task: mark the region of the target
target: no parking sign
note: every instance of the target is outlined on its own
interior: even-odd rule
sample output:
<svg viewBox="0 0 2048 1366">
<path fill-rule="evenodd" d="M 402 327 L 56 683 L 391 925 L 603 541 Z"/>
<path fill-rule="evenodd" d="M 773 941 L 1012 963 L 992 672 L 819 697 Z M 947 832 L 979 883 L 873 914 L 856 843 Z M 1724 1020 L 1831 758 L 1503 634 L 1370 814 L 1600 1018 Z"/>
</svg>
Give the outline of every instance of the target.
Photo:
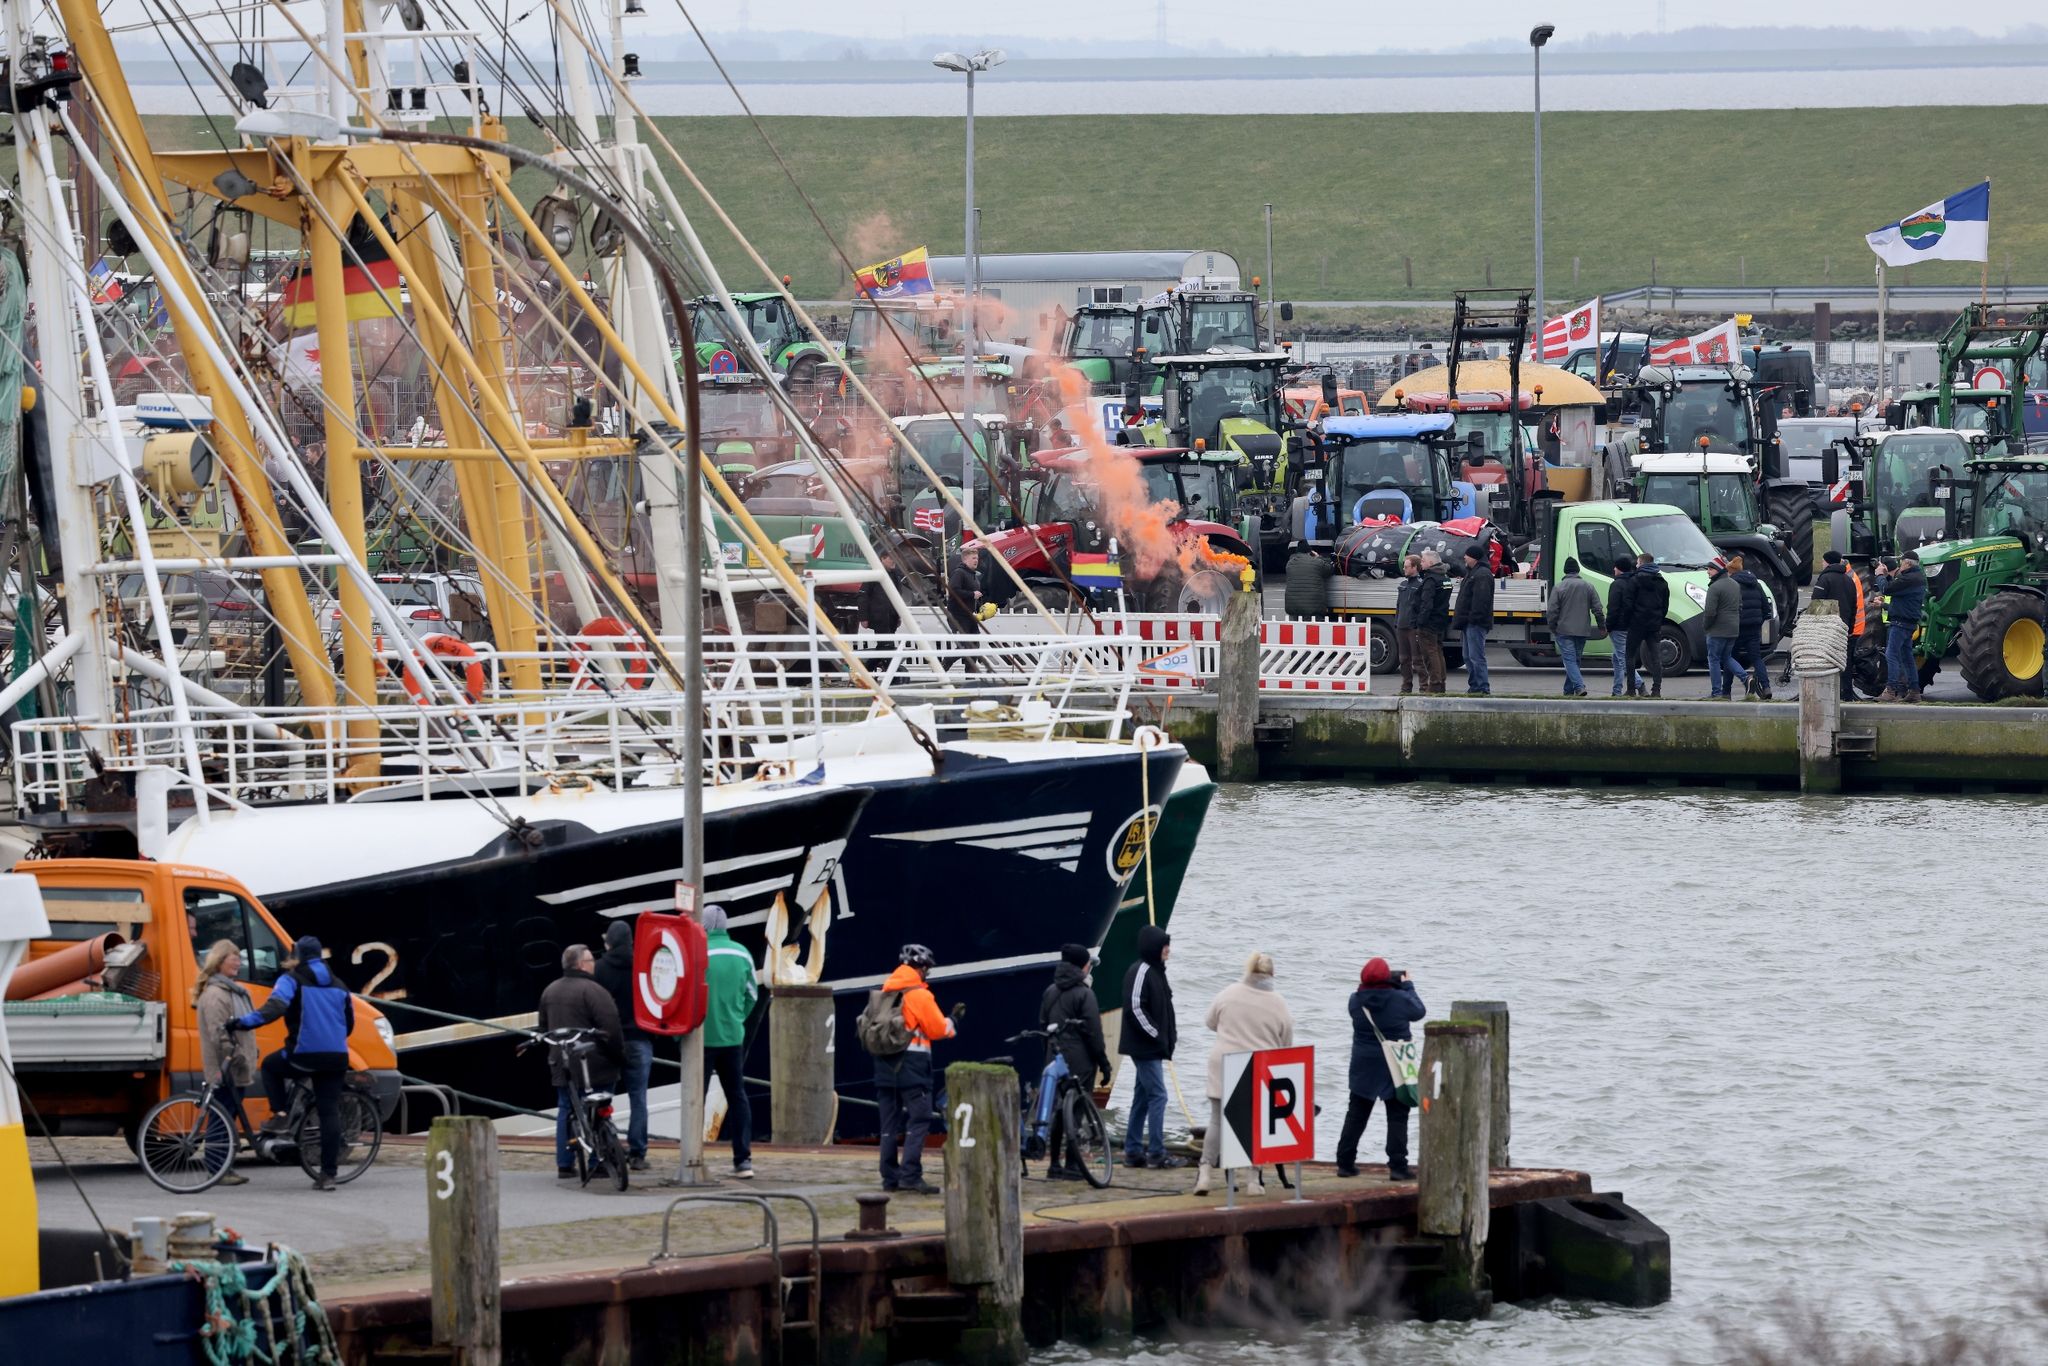
<svg viewBox="0 0 2048 1366">
<path fill-rule="evenodd" d="M 1314 1156 L 1314 1047 L 1309 1046 L 1229 1054 L 1223 1059 L 1223 1102 L 1222 1166 L 1227 1169 L 1310 1161 Z"/>
</svg>

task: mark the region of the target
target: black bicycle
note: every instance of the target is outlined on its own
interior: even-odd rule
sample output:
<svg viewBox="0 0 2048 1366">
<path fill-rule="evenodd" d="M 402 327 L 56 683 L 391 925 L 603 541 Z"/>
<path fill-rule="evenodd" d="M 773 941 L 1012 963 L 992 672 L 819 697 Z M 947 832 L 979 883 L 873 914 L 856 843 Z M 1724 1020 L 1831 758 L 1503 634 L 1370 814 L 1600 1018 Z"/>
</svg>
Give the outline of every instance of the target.
<svg viewBox="0 0 2048 1366">
<path fill-rule="evenodd" d="M 1059 1034 L 1081 1028 L 1077 1021 L 1064 1021 L 1050 1030 L 1027 1030 L 1005 1039 L 1005 1043 L 1018 1049 L 1031 1040 L 1044 1041 L 1044 1058 L 1040 1068 L 1022 1081 L 1022 1131 L 1027 1140 L 1019 1146 L 1026 1175 L 1033 1156 L 1048 1157 L 1048 1176 L 1063 1165 L 1079 1174 L 1093 1189 L 1107 1188 L 1113 1181 L 1115 1148 L 1106 1123 L 1084 1079 L 1069 1072 L 1058 1080 L 1052 1103 L 1052 1132 L 1045 1141 L 1036 1134 L 1044 1068 L 1051 1064 Z"/>
<path fill-rule="evenodd" d="M 245 1148 L 267 1161 L 286 1162 L 293 1151 L 307 1176 L 319 1179 L 321 1145 L 319 1119 L 310 1079 L 295 1073 L 290 1077 L 285 1118 L 277 1130 L 248 1134 L 244 1116 L 239 1127 L 226 1102 L 218 1078 L 208 1078 L 198 1089 L 175 1093 L 149 1110 L 138 1127 L 135 1149 L 146 1175 L 164 1190 L 189 1195 L 213 1187 L 232 1169 L 237 1154 Z M 351 1077 L 338 1101 L 343 1134 L 335 1181 L 339 1184 L 354 1180 L 373 1163 L 382 1143 L 381 1117 L 375 1100 Z M 224 1039 L 223 1056 L 232 1056 L 234 1040 L 231 1032 Z"/>
<path fill-rule="evenodd" d="M 598 1049 L 600 1032 L 590 1027 L 555 1029 L 530 1035 L 530 1041 L 547 1045 L 551 1061 L 564 1061 L 577 1084 L 568 1087 L 571 1098 L 571 1147 L 580 1184 L 586 1187 L 599 1174 L 607 1175 L 616 1190 L 627 1190 L 630 1176 L 626 1151 L 612 1122 L 613 1092 L 592 1085 L 589 1062 Z"/>
</svg>

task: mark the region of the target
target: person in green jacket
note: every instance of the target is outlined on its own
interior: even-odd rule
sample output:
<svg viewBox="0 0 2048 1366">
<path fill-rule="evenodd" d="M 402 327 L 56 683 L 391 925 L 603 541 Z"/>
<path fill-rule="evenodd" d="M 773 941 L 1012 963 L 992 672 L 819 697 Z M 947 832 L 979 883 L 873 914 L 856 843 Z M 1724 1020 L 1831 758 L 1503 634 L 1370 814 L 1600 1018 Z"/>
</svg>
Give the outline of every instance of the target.
<svg viewBox="0 0 2048 1366">
<path fill-rule="evenodd" d="M 743 1079 L 744 1030 L 757 996 L 756 967 L 751 955 L 728 935 L 728 915 L 721 906 L 707 904 L 702 911 L 702 924 L 707 933 L 707 1008 L 703 1027 L 707 1077 L 716 1076 L 728 1104 L 723 1131 L 731 1140 L 735 1179 L 752 1179 L 754 1174 L 751 1159 L 751 1113 Z"/>
</svg>

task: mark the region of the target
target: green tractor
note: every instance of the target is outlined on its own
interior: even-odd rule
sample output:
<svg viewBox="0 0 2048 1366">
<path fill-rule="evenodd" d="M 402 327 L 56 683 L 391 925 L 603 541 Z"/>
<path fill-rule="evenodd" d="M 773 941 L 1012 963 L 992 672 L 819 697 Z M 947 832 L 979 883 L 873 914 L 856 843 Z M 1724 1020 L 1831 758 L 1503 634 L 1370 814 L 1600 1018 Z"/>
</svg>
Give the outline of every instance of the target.
<svg viewBox="0 0 2048 1366">
<path fill-rule="evenodd" d="M 2048 457 L 1991 456 L 1970 461 L 1962 478 L 1940 480 L 1953 537 L 1923 546 L 1918 553 L 1928 581 L 1927 609 L 1915 646 L 1923 687 L 1951 648 L 1956 651 L 1962 678 L 1978 698 L 1989 701 L 2042 693 L 2044 604 L 2048 604 Z"/>
<path fill-rule="evenodd" d="M 1156 361 L 1164 381 L 1161 416 L 1136 428 L 1147 447 L 1193 450 L 1196 454 L 1230 452 L 1239 460 L 1237 501 L 1229 521 L 1245 516 L 1257 520 L 1257 544 L 1265 568 L 1284 565 L 1290 508 L 1288 428 L 1284 421 L 1281 373 L 1293 360 L 1284 352 L 1224 352 L 1162 356 Z M 1140 410 L 1136 381 L 1125 388 L 1126 411 Z"/>
<path fill-rule="evenodd" d="M 837 363 L 838 357 L 807 334 L 779 293 L 740 293 L 732 296 L 752 338 L 772 367 L 796 384 L 806 384 L 816 377 L 819 365 Z M 732 334 L 729 317 L 716 300 L 707 296 L 695 300 L 691 305 L 698 366 L 706 374 L 733 374 L 745 369 L 744 356 Z"/>
<path fill-rule="evenodd" d="M 1200 281 L 1187 287 L 1170 289 L 1137 304 L 1084 305 L 1072 315 L 1054 353 L 1087 377 L 1096 392 L 1116 393 L 1135 380 L 1144 396 L 1161 394 L 1166 382 L 1157 358 L 1174 354 L 1242 354 L 1261 350 L 1260 299 L 1254 292 L 1209 287 Z M 1292 305 L 1282 305 L 1282 317 L 1292 319 Z"/>
<path fill-rule="evenodd" d="M 1990 432 L 1994 454 L 2023 449 L 2025 435 L 2023 405 L 2014 399 L 2025 392 L 2038 368 L 2044 341 L 2048 341 L 2048 304 L 1992 305 L 1968 304 L 1937 345 L 1941 373 L 1936 388 L 1908 393 L 1886 408 L 1886 426 L 1894 428 L 1925 426 Z"/>
<path fill-rule="evenodd" d="M 1652 454 L 1701 450 L 1736 451 L 1747 459 L 1765 521 L 1785 534 L 1792 580 L 1802 586 L 1812 581 L 1813 523 L 1821 511 L 1812 487 L 1792 473 L 1777 436 L 1777 406 L 1759 402 L 1758 388 L 1748 368 L 1738 364 L 1644 365 L 1630 382 L 1606 387 L 1611 413 L 1633 418 L 1643 452 Z"/>
</svg>

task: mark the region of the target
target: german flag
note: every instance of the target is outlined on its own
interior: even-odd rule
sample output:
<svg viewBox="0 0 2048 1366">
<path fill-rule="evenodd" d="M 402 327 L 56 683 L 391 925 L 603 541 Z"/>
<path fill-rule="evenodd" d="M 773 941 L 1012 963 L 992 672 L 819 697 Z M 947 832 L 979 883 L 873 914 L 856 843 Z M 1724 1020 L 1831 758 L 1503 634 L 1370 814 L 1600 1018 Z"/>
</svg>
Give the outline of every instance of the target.
<svg viewBox="0 0 2048 1366">
<path fill-rule="evenodd" d="M 372 261 L 364 266 L 346 266 L 343 274 L 347 307 L 347 319 L 351 322 L 396 316 L 400 293 L 400 273 L 395 262 L 385 259 Z M 282 291 L 283 319 L 288 328 L 296 330 L 313 326 L 316 320 L 312 269 L 309 265 L 300 267 L 285 283 Z"/>
</svg>

